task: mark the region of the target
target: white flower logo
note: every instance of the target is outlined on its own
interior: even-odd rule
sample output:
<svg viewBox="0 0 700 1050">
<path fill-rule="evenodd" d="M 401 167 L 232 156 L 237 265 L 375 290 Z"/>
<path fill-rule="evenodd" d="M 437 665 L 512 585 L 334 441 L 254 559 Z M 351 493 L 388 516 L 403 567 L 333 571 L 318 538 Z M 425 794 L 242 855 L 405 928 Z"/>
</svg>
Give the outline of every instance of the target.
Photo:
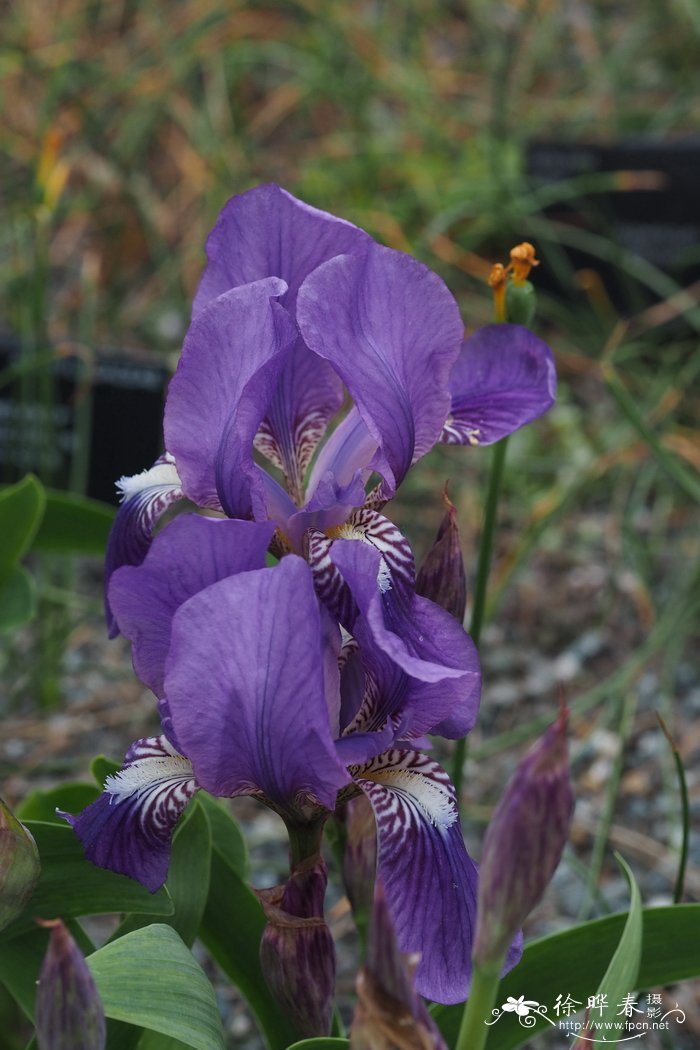
<svg viewBox="0 0 700 1050">
<path fill-rule="evenodd" d="M 536 1001 L 526 1000 L 524 996 L 520 996 L 517 1000 L 511 996 L 508 996 L 507 1001 L 502 1005 L 501 1009 L 505 1012 L 511 1012 L 515 1013 L 520 1017 L 524 1017 L 529 1015 L 531 1009 L 537 1008 L 540 1004 Z"/>
</svg>

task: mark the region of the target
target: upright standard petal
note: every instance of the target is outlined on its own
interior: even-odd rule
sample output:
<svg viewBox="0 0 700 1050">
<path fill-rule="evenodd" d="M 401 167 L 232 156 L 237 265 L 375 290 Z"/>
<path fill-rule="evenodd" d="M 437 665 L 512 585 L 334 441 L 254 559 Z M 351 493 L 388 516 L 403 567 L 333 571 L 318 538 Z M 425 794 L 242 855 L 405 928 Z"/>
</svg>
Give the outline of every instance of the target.
<svg viewBox="0 0 700 1050">
<path fill-rule="evenodd" d="M 231 517 L 247 518 L 253 515 L 253 486 L 261 492 L 260 470 L 253 462 L 252 452 L 255 435 L 273 398 L 278 378 L 297 337 L 296 327 L 287 312 L 272 300 L 287 290 L 284 282 L 272 277 L 224 293 L 195 316 L 185 339 L 181 359 L 168 391 L 164 424 L 166 443 L 176 458 L 185 494 L 201 507 L 223 508 Z M 264 492 L 258 496 L 265 503 Z"/>
<path fill-rule="evenodd" d="M 464 331 L 457 304 L 440 278 L 420 263 L 405 254 L 373 244 L 364 254 L 338 256 L 316 269 L 302 285 L 297 302 L 297 321 L 308 346 L 332 364 L 347 386 L 368 429 L 380 448 L 373 465 L 393 489 L 400 483 L 411 464 L 427 452 L 438 439 L 450 406 L 449 374 L 459 352 Z"/>
<path fill-rule="evenodd" d="M 180 816 L 198 788 L 189 760 L 178 753 L 165 736 L 137 740 L 127 752 L 124 767 L 116 774 L 107 778 L 102 795 L 76 816 L 58 811 L 73 827 L 85 850 L 86 856 L 96 865 L 136 879 L 153 893 L 165 882 L 169 865 L 171 838 Z"/>
<path fill-rule="evenodd" d="M 112 577 L 109 589 L 110 602 L 121 631 L 132 643 L 134 668 L 139 678 L 162 699 L 165 662 L 169 647 L 172 619 L 179 607 L 192 596 L 218 580 L 241 572 L 264 567 L 266 552 L 274 530 L 273 523 L 206 518 L 195 514 L 183 514 L 173 521 L 155 539 L 148 554 L 139 567 L 122 567 Z"/>
<path fill-rule="evenodd" d="M 471 949 L 476 916 L 477 870 L 466 851 L 459 823 L 454 789 L 446 773 L 438 764 L 417 752 L 393 750 L 385 753 L 363 768 L 352 771 L 356 781 L 371 803 L 377 823 L 378 845 L 377 875 L 383 883 L 399 946 L 403 952 L 421 953 L 416 973 L 416 987 L 420 994 L 442 1003 L 460 1002 L 466 998 L 471 972 Z"/>
<path fill-rule="evenodd" d="M 318 266 L 336 255 L 364 250 L 371 240 L 368 234 L 353 225 L 330 214 L 307 205 L 276 185 L 262 185 L 231 199 L 223 209 L 206 245 L 208 262 L 195 299 L 193 313 L 197 314 L 212 299 L 233 288 L 268 277 L 279 277 L 289 286 L 279 302 L 294 316 L 298 290 L 305 278 Z M 290 492 L 300 504 L 304 475 L 312 454 L 330 419 L 339 408 L 342 400 L 342 384 L 332 368 L 309 351 L 300 338 L 284 365 L 267 411 L 256 437 L 256 447 L 284 472 Z"/>
<path fill-rule="evenodd" d="M 168 508 L 183 498 L 181 483 L 172 455 L 166 453 L 156 461 L 152 468 L 132 477 L 122 477 L 116 485 L 122 497 L 122 502 L 111 529 L 106 549 L 104 573 L 105 599 L 105 613 L 110 637 L 115 637 L 119 632 L 108 598 L 108 584 L 113 573 L 122 566 L 141 564 L 149 548 L 155 526 Z"/>
<path fill-rule="evenodd" d="M 284 813 L 308 796 L 327 808 L 334 808 L 337 791 L 348 782 L 348 775 L 334 752 L 325 688 L 322 624 L 309 568 L 302 559 L 290 554 L 273 568 L 244 573 L 213 585 L 187 601 L 174 616 L 170 652 L 166 669 L 165 689 L 177 738 L 191 760 L 199 783 L 216 795 L 230 796 L 262 792 Z"/>
<path fill-rule="evenodd" d="M 480 329 L 465 341 L 450 378 L 452 405 L 440 440 L 447 444 L 488 445 L 499 440 L 540 416 L 552 406 L 556 393 L 556 373 L 552 352 L 545 343 L 526 328 L 511 324 L 495 324 Z"/>
</svg>

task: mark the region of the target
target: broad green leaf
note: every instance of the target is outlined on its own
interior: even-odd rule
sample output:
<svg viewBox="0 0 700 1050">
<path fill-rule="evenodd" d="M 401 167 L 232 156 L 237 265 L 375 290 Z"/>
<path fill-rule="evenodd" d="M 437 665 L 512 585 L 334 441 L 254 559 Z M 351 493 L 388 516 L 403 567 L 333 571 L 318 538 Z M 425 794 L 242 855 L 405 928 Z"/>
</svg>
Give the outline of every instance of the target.
<svg viewBox="0 0 700 1050">
<path fill-rule="evenodd" d="M 500 982 L 497 1003 L 505 1002 L 508 996 L 524 996 L 547 1006 L 550 1014 L 557 995 L 570 996 L 584 1005 L 600 986 L 609 963 L 618 946 L 628 919 L 627 914 L 614 914 L 532 942 L 525 948 L 521 963 Z M 700 975 L 700 904 L 687 904 L 642 910 L 643 930 L 641 958 L 636 986 L 646 988 L 661 987 Z M 523 1029 L 513 1014 L 505 1014 L 489 1031 L 487 1050 L 509 1050 L 526 1045 L 533 1035 L 551 1028 L 545 1021 L 539 1021 L 531 1028 Z M 462 1003 L 454 1006 L 435 1005 L 431 1011 L 449 1045 L 455 1046 L 463 1011 Z"/>
<path fill-rule="evenodd" d="M 298 1037 L 289 1024 L 283 1019 L 264 979 L 259 957 L 260 942 L 266 921 L 259 901 L 218 849 L 215 840 L 212 856 L 210 891 L 200 931 L 200 938 L 223 970 L 242 992 L 253 1010 L 272 1050 L 283 1050 Z"/>
<path fill-rule="evenodd" d="M 210 824 L 212 840 L 224 860 L 243 880 L 247 880 L 249 873 L 249 860 L 246 842 L 240 827 L 230 813 L 219 801 L 203 791 L 199 791 L 197 798 L 198 803 L 204 808 Z"/>
<path fill-rule="evenodd" d="M 137 1050 L 187 1050 L 187 1044 L 168 1036 L 151 1031 L 144 1031 L 139 1041 Z"/>
<path fill-rule="evenodd" d="M 350 1044 L 348 1039 L 337 1037 L 317 1037 L 298 1041 L 291 1045 L 287 1050 L 340 1050 L 340 1048 L 348 1048 Z"/>
<path fill-rule="evenodd" d="M 41 551 L 68 554 L 104 555 L 107 540 L 116 512 L 110 505 L 78 495 L 50 490 L 46 492 L 46 507 L 44 516 L 35 538 L 34 548 Z"/>
<path fill-rule="evenodd" d="M 17 816 L 23 821 L 37 821 L 54 823 L 64 828 L 65 822 L 56 812 L 56 808 L 73 814 L 79 812 L 98 797 L 99 792 L 93 785 L 84 783 L 69 783 L 47 791 L 37 790 L 30 794 L 20 805 L 17 810 Z"/>
<path fill-rule="evenodd" d="M 134 931 L 102 947 L 87 959 L 102 999 L 106 1016 L 170 1036 L 197 1050 L 224 1050 L 223 1030 L 212 986 L 201 968 L 176 932 L 169 926 L 158 924 Z"/>
<path fill-rule="evenodd" d="M 0 584 L 8 578 L 10 571 L 29 549 L 39 526 L 45 508 L 45 493 L 43 487 L 36 477 L 30 474 L 17 484 L 0 489 L 0 534 L 2 541 L 0 548 Z"/>
<path fill-rule="evenodd" d="M 121 764 L 102 755 L 95 757 L 91 764 L 90 770 L 100 790 L 101 791 L 108 776 L 115 774 L 122 768 Z"/>
<path fill-rule="evenodd" d="M 11 631 L 16 629 L 31 621 L 35 615 L 37 606 L 35 582 L 32 576 L 22 566 L 15 566 L 10 568 L 0 588 L 0 632 Z"/>
<path fill-rule="evenodd" d="M 27 821 L 26 825 L 36 839 L 42 866 L 41 876 L 36 890 L 26 909 L 13 923 L 0 933 L 0 940 L 5 941 L 32 927 L 35 917 L 51 918 L 58 917 L 66 918 L 94 914 L 106 914 L 116 912 L 144 912 L 149 914 L 172 915 L 173 906 L 168 894 L 163 888 L 153 895 L 134 880 L 97 867 L 86 859 L 82 846 L 71 828 L 43 822 Z"/>
<path fill-rule="evenodd" d="M 209 891 L 211 847 L 211 834 L 206 813 L 196 799 L 188 808 L 185 815 L 179 823 L 173 839 L 171 858 L 166 886 L 171 898 L 174 910 L 172 916 L 167 919 L 167 924 L 174 928 L 186 944 L 191 945 L 197 936 Z M 129 915 L 117 932 L 114 939 L 134 930 L 158 921 L 153 915 Z"/>
<path fill-rule="evenodd" d="M 623 871 L 630 887 L 631 901 L 626 923 L 616 950 L 596 992 L 604 997 L 605 1007 L 592 1011 L 591 1023 L 606 1033 L 606 1041 L 615 1046 L 617 1039 L 608 1039 L 607 1032 L 617 1033 L 618 1040 L 623 1033 L 625 1018 L 623 1013 L 620 1017 L 620 1004 L 625 996 L 633 992 L 637 987 L 637 981 L 642 949 L 642 910 L 640 893 L 632 872 L 621 856 L 616 855 L 617 860 Z M 611 1023 L 617 1027 L 611 1028 Z"/>
</svg>

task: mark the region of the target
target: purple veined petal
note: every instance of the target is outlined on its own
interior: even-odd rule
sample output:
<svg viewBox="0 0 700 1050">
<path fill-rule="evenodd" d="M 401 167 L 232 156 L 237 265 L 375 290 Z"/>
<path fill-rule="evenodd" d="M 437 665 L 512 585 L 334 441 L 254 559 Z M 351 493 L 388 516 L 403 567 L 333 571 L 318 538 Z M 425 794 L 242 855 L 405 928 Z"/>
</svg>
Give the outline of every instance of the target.
<svg viewBox="0 0 700 1050">
<path fill-rule="evenodd" d="M 382 452 L 382 475 L 392 490 L 400 483 L 411 464 L 427 452 L 438 439 L 450 407 L 449 373 L 458 355 L 464 330 L 457 305 L 441 279 L 420 263 L 405 254 L 373 244 L 362 256 L 341 255 L 321 265 L 303 282 L 297 301 L 297 321 L 307 345 L 316 353 L 329 361 L 344 381 L 367 428 Z"/>
<path fill-rule="evenodd" d="M 476 917 L 477 868 L 466 852 L 458 817 L 454 789 L 445 771 L 436 763 L 418 752 L 390 750 L 360 770 L 353 770 L 354 779 L 372 804 L 377 824 L 378 844 L 377 874 L 384 885 L 389 908 L 401 952 L 421 953 L 416 975 L 416 987 L 420 994 L 441 1003 L 456 1003 L 466 999 L 471 973 L 471 949 Z"/>
<path fill-rule="evenodd" d="M 373 462 L 378 446 L 376 438 L 372 436 L 357 409 L 354 405 L 347 415 L 336 428 L 321 450 L 309 478 L 307 490 L 308 503 L 313 504 L 315 494 L 322 480 L 332 477 L 336 485 L 341 488 L 349 486 L 357 476 L 366 473 L 365 483 L 369 474 L 369 465 Z"/>
<path fill-rule="evenodd" d="M 366 508 L 360 508 L 354 512 L 346 522 L 330 530 L 330 536 L 311 529 L 307 538 L 308 560 L 314 576 L 314 582 L 320 598 L 347 630 L 352 630 L 358 610 L 352 595 L 352 588 L 348 587 L 336 565 L 333 544 L 339 539 L 363 544 L 380 554 L 374 579 L 378 591 L 383 593 L 392 590 L 408 599 L 413 592 L 415 580 L 415 563 L 409 543 L 394 524 L 376 511 Z"/>
<path fill-rule="evenodd" d="M 393 735 L 386 746 L 420 747 L 419 741 L 426 732 L 455 737 L 463 735 L 472 728 L 476 717 L 478 695 L 466 701 L 464 683 L 459 679 L 449 679 L 432 682 L 412 677 L 377 645 L 366 622 L 360 617 L 355 625 L 356 639 L 359 644 L 358 658 L 364 670 L 363 699 L 352 720 L 345 725 L 344 734 L 379 730 L 388 723 L 393 727 Z"/>
<path fill-rule="evenodd" d="M 263 473 L 252 461 L 253 440 L 273 398 L 280 372 L 297 339 L 297 330 L 289 314 L 272 299 L 284 293 L 286 283 L 273 277 L 226 292 L 197 313 L 188 330 L 178 368 L 169 386 L 164 423 L 166 442 L 176 459 L 185 494 L 201 507 L 222 507 L 230 517 L 252 517 L 251 487 L 262 485 L 259 475 Z"/>
<path fill-rule="evenodd" d="M 305 278 L 322 263 L 337 255 L 362 251 L 372 241 L 367 233 L 343 219 L 309 205 L 275 184 L 264 184 L 231 198 L 223 208 L 206 244 L 207 264 L 194 300 L 193 314 L 197 313 L 210 301 L 232 288 L 271 276 L 282 278 L 289 287 L 281 304 L 293 312 L 298 291 Z"/>
<path fill-rule="evenodd" d="M 175 750 L 165 736 L 142 739 L 132 745 L 127 753 L 123 769 L 107 778 L 102 795 L 76 816 L 58 811 L 73 827 L 85 850 L 86 855 L 94 864 L 138 880 L 153 894 L 165 882 L 169 865 L 171 838 L 180 816 L 198 788 L 189 760 Z"/>
<path fill-rule="evenodd" d="M 556 392 L 556 372 L 552 352 L 545 343 L 526 328 L 511 324 L 494 324 L 480 329 L 465 341 L 450 378 L 452 406 L 440 440 L 446 444 L 489 445 L 512 433 L 546 412 L 554 403 Z"/>
<path fill-rule="evenodd" d="M 338 411 L 342 403 L 342 384 L 330 366 L 313 354 L 299 337 L 283 367 L 265 417 L 262 421 L 255 437 L 255 447 L 283 472 L 288 490 L 300 506 L 304 500 L 304 478 L 314 452 L 325 432 L 329 421 Z"/>
<path fill-rule="evenodd" d="M 333 562 L 351 593 L 376 645 L 410 676 L 427 683 L 442 682 L 450 715 L 441 721 L 439 732 L 444 735 L 463 736 L 474 724 L 478 710 L 481 677 L 476 647 L 463 629 L 451 615 L 430 601 L 409 593 L 407 588 L 381 587 L 381 555 L 366 544 L 337 539 L 332 550 Z"/>
<path fill-rule="evenodd" d="M 329 721 L 320 614 L 308 565 L 300 558 L 289 554 L 274 568 L 257 570 L 225 579 L 200 592 L 181 607 L 174 617 L 170 651 L 166 668 L 165 689 L 176 734 L 192 762 L 198 782 L 216 795 L 233 796 L 261 791 L 281 809 L 293 807 L 299 796 L 310 796 L 324 806 L 334 808 L 337 791 L 348 782 L 348 775 L 336 756 Z"/>
<path fill-rule="evenodd" d="M 141 566 L 120 568 L 110 579 L 109 599 L 120 630 L 132 643 L 134 668 L 138 676 L 160 699 L 163 695 L 163 679 L 173 617 L 180 606 L 196 593 L 221 579 L 241 572 L 264 567 L 267 551 L 274 529 L 273 523 L 206 518 L 195 514 L 182 514 L 157 535 Z"/>
<path fill-rule="evenodd" d="M 150 469 L 132 477 L 123 477 L 116 483 L 122 497 L 122 502 L 111 529 L 107 545 L 104 570 L 105 612 L 110 638 L 116 637 L 119 631 L 108 597 L 108 584 L 113 573 L 122 566 L 141 564 L 150 546 L 155 526 L 168 508 L 183 498 L 181 483 L 172 454 L 164 453 Z"/>
</svg>

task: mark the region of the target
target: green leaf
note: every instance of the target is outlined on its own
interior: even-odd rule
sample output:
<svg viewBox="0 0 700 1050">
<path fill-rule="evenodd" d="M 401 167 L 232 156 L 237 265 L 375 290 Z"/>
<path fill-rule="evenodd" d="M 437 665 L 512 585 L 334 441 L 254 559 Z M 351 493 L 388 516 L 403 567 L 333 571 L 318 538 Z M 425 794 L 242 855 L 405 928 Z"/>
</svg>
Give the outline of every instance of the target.
<svg viewBox="0 0 700 1050">
<path fill-rule="evenodd" d="M 630 908 L 620 941 L 597 990 L 597 994 L 604 996 L 608 1004 L 601 1009 L 592 1011 L 591 1023 L 607 1032 L 617 1033 L 618 1039 L 622 1035 L 625 1021 L 624 1015 L 620 1016 L 620 1003 L 624 997 L 636 989 L 642 949 L 642 910 L 640 893 L 632 872 L 622 857 L 616 853 L 616 858 L 624 873 L 630 887 L 631 897 Z M 615 1038 L 609 1040 L 606 1033 L 606 1043 L 617 1044 Z M 609 1024 L 616 1024 L 613 1029 Z"/>
<path fill-rule="evenodd" d="M 317 1037 L 296 1042 L 289 1047 L 288 1050 L 339 1050 L 339 1048 L 348 1048 L 350 1044 L 348 1039 L 336 1037 Z"/>
<path fill-rule="evenodd" d="M 186 1050 L 187 1044 L 168 1036 L 151 1031 L 144 1031 L 144 1032 L 138 1044 L 137 1050 Z"/>
<path fill-rule="evenodd" d="M 222 969 L 238 987 L 252 1008 L 267 1038 L 271 1050 L 284 1050 L 297 1036 L 290 1024 L 283 1019 L 278 1007 L 265 982 L 259 958 L 260 942 L 265 926 L 265 919 L 260 903 L 219 848 L 215 839 L 212 854 L 210 890 L 200 932 L 200 938 Z"/>
<path fill-rule="evenodd" d="M 133 932 L 106 945 L 88 957 L 87 961 L 101 996 L 106 1016 L 140 1026 L 176 1039 L 195 1050 L 224 1050 L 223 1031 L 213 988 L 201 968 L 176 932 L 169 926 L 157 924 Z"/>
<path fill-rule="evenodd" d="M 118 912 L 142 912 L 150 914 L 169 915 L 174 911 L 168 892 L 162 889 L 152 895 L 136 881 L 95 866 L 86 859 L 82 846 L 71 828 L 44 822 L 28 821 L 26 825 L 33 835 L 39 849 L 42 871 L 37 888 L 26 909 L 13 923 L 0 933 L 0 940 L 7 941 L 33 926 L 35 917 L 51 918 L 60 917 L 64 918 Z"/>
<path fill-rule="evenodd" d="M 48 489 L 46 496 L 46 506 L 45 513 L 34 542 L 34 548 L 42 552 L 104 556 L 107 540 L 116 512 L 110 505 L 78 495 Z"/>
<path fill-rule="evenodd" d="M 77 813 L 88 805 L 98 797 L 99 792 L 92 784 L 78 783 L 69 783 L 47 791 L 37 790 L 30 794 L 20 805 L 17 810 L 17 816 L 23 821 L 37 821 L 55 823 L 61 827 L 65 827 L 65 821 L 56 813 L 56 809 L 60 809 L 70 813 Z"/>
<path fill-rule="evenodd" d="M 615 914 L 533 941 L 526 947 L 520 964 L 500 981 L 497 1003 L 505 1002 L 508 996 L 523 996 L 548 1006 L 550 1014 L 557 995 L 568 995 L 584 1004 L 600 985 L 608 964 L 618 946 L 628 919 L 628 914 Z M 646 988 L 661 987 L 700 975 L 700 904 L 688 904 L 642 910 L 643 931 L 641 959 L 636 986 Z M 531 1028 L 523 1029 L 512 1014 L 504 1015 L 489 1031 L 487 1050 L 510 1050 L 525 1045 L 536 1034 L 551 1027 L 544 1021 L 539 1021 Z M 463 1012 L 462 1004 L 451 1006 L 435 1005 L 431 1011 L 449 1045 L 455 1045 Z"/>
<path fill-rule="evenodd" d="M 35 615 L 37 605 L 35 583 L 33 578 L 22 566 L 13 566 L 9 571 L 0 587 L 0 632 L 13 630 L 31 621 Z"/>
<path fill-rule="evenodd" d="M 90 770 L 101 792 L 108 776 L 115 774 L 122 768 L 121 764 L 102 755 L 95 757 L 91 764 Z"/>
<path fill-rule="evenodd" d="M 207 814 L 195 799 L 179 823 L 173 838 L 171 858 L 166 885 L 174 907 L 173 915 L 167 919 L 167 924 L 174 928 L 186 944 L 191 945 L 197 936 L 209 891 L 211 847 L 211 836 Z M 152 915 L 130 915 L 122 925 L 113 939 L 157 921 Z"/>
<path fill-rule="evenodd" d="M 249 860 L 246 842 L 240 827 L 230 813 L 219 801 L 203 791 L 199 791 L 197 798 L 198 803 L 202 806 L 208 817 L 213 842 L 224 860 L 243 880 L 247 880 L 249 873 Z"/>
<path fill-rule="evenodd" d="M 30 474 L 17 484 L 0 489 L 0 534 L 2 541 L 0 548 L 0 585 L 8 578 L 11 570 L 27 551 L 31 545 L 44 512 L 45 502 L 45 493 L 43 487 L 36 477 Z"/>
</svg>

